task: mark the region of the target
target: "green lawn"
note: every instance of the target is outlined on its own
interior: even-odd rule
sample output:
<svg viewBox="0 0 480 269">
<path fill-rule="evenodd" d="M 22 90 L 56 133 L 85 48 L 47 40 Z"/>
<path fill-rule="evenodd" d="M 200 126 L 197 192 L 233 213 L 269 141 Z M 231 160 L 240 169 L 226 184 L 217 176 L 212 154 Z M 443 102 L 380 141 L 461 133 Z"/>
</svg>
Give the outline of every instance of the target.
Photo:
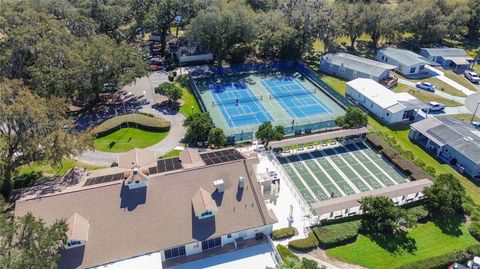
<svg viewBox="0 0 480 269">
<path fill-rule="evenodd" d="M 327 254 L 330 256 L 346 262 L 360 265 L 372 269 L 379 268 L 395 268 L 405 264 L 432 257 L 438 256 L 474 245 L 478 243 L 468 232 L 465 224 L 461 223 L 451 231 L 445 232 L 444 231 L 451 228 L 445 223 L 436 224 L 432 222 L 427 223 L 418 225 L 416 228 L 396 237 L 374 238 L 360 235 L 355 243 L 334 248 L 327 250 Z"/>
<path fill-rule="evenodd" d="M 463 74 L 457 74 L 451 70 L 446 70 L 442 69 L 443 73 L 444 71 L 445 76 L 451 79 L 470 90 L 476 92 L 477 90 L 474 85 L 473 86 Z"/>
<path fill-rule="evenodd" d="M 192 114 L 197 113 L 201 111 L 198 103 L 193 93 L 190 89 L 190 87 L 188 84 L 188 79 L 189 78 L 185 77 L 175 83 L 182 89 L 182 95 L 181 99 L 185 102 L 184 103 L 180 108 L 179 111 L 186 117 L 187 117 Z"/>
<path fill-rule="evenodd" d="M 163 154 L 163 158 L 168 158 L 175 157 L 179 156 L 182 151 L 180 150 L 174 150 L 176 149 L 173 150 L 169 152 L 164 155 Z"/>
<path fill-rule="evenodd" d="M 134 148 L 145 148 L 155 144 L 159 142 L 165 138 L 168 134 L 168 132 L 157 132 L 147 131 L 130 127 L 132 128 L 124 128 L 116 131 L 110 134 L 96 139 L 94 143 L 95 149 L 100 151 L 111 152 L 125 152 Z"/>
<path fill-rule="evenodd" d="M 438 117 L 453 117 L 462 120 L 466 122 L 470 122 L 472 119 L 472 115 L 474 114 L 451 114 L 447 115 L 441 115 Z M 474 117 L 474 121 L 480 121 L 480 117 Z"/>
<path fill-rule="evenodd" d="M 445 104 L 446 106 L 453 107 L 462 106 L 462 104 L 458 103 L 458 102 L 447 99 L 426 91 L 415 88 L 410 87 L 404 84 L 398 83 L 393 89 L 393 91 L 398 92 L 407 92 L 411 94 L 423 102 L 426 103 L 433 101 L 439 102 Z"/>
<path fill-rule="evenodd" d="M 36 162 L 29 165 L 25 165 L 19 168 L 19 174 L 26 174 L 38 172 L 41 172 L 46 175 L 63 175 L 70 169 L 74 167 L 84 167 L 90 170 L 94 170 L 104 168 L 100 166 L 97 166 L 69 159 L 64 159 L 61 163 L 61 167 L 53 167 L 46 163 L 40 163 Z"/>
<path fill-rule="evenodd" d="M 346 85 L 347 81 L 340 78 L 325 74 L 326 73 L 322 73 L 318 72 L 319 75 L 323 81 L 324 81 L 343 95 L 345 95 L 346 89 Z"/>
</svg>

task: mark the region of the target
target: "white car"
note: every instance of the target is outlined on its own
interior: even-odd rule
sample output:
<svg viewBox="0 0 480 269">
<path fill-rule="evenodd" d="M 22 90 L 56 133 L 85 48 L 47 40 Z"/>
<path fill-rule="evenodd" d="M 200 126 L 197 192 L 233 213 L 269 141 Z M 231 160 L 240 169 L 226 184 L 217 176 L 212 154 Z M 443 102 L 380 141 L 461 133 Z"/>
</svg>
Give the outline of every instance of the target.
<svg viewBox="0 0 480 269">
<path fill-rule="evenodd" d="M 465 77 L 473 83 L 478 83 L 480 82 L 480 78 L 479 75 L 472 71 L 465 71 Z"/>
<path fill-rule="evenodd" d="M 434 101 L 427 103 L 427 107 L 423 109 L 423 110 L 427 112 L 436 111 L 442 111 L 444 110 L 446 106 L 444 104 L 437 102 L 432 102 Z"/>
<path fill-rule="evenodd" d="M 418 88 L 432 92 L 435 92 L 436 88 L 435 87 L 432 83 L 424 82 L 418 82 L 417 84 L 416 82 L 416 87 Z"/>
</svg>

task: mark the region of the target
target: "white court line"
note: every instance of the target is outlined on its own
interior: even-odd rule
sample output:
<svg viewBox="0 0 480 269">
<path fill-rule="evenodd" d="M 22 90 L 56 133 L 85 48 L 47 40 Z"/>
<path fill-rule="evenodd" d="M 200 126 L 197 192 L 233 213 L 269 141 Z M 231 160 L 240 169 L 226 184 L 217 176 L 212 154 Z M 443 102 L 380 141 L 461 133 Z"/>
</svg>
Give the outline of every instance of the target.
<svg viewBox="0 0 480 269">
<path fill-rule="evenodd" d="M 359 148 L 361 153 L 369 160 L 373 163 L 373 165 L 379 169 L 383 174 L 387 176 L 387 178 L 391 180 L 392 181 L 394 185 L 398 185 L 400 183 L 398 183 L 390 177 L 386 171 L 385 171 L 377 164 L 365 153 L 355 144 L 353 145 L 358 148 Z M 384 161 L 383 158 L 382 161 Z"/>
<path fill-rule="evenodd" d="M 352 158 L 356 160 L 361 167 L 365 169 L 369 175 L 373 177 L 382 188 L 387 186 L 383 183 L 383 182 L 374 175 L 373 172 L 368 169 L 362 162 L 362 161 L 355 156 L 352 151 L 349 151 L 348 153 Z"/>
<path fill-rule="evenodd" d="M 348 161 L 343 158 L 342 153 L 338 152 L 334 147 L 333 149 L 337 154 L 339 157 L 343 162 L 358 178 L 361 181 L 366 185 L 369 190 L 373 190 L 374 189 L 373 186 L 370 186 L 355 169 L 354 170 L 348 162 Z M 349 152 L 348 150 L 347 153 Z"/>
<path fill-rule="evenodd" d="M 327 199 L 329 198 L 328 195 L 331 193 L 325 187 L 317 178 L 313 172 L 303 158 L 299 157 L 302 161 L 310 174 L 314 179 L 327 196 Z M 308 159 L 311 160 L 313 159 Z"/>
<path fill-rule="evenodd" d="M 340 174 L 340 175 L 347 184 L 348 185 L 353 189 L 355 193 L 359 193 L 361 192 L 348 178 L 341 170 L 332 159 L 330 156 L 325 156 L 325 158 L 329 163 L 336 171 L 336 172 Z"/>
<path fill-rule="evenodd" d="M 293 171 L 294 172 L 305 187 L 305 188 L 311 195 L 315 201 L 319 201 L 317 197 L 313 191 L 308 184 L 307 185 L 300 173 L 293 165 L 290 161 L 288 164 Z"/>
<path fill-rule="evenodd" d="M 331 183 L 331 184 L 335 186 L 337 190 L 338 191 L 343 195 L 341 196 L 346 196 L 345 192 L 343 191 L 331 177 L 322 166 L 318 160 L 310 153 L 309 154 L 320 169 L 326 176 Z M 323 156 L 323 153 L 322 154 Z"/>
</svg>

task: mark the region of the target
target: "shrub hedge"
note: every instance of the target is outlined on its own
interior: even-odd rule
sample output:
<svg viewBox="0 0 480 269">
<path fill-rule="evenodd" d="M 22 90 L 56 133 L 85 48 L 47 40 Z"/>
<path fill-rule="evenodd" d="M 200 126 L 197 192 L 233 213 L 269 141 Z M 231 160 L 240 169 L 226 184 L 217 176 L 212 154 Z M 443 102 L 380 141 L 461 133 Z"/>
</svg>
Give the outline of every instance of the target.
<svg viewBox="0 0 480 269">
<path fill-rule="evenodd" d="M 294 240 L 290 241 L 288 245 L 290 248 L 301 251 L 306 251 L 316 247 L 318 244 L 317 238 L 316 237 L 313 233 L 312 231 L 311 231 L 306 238 Z"/>
<path fill-rule="evenodd" d="M 382 154 L 386 158 L 391 162 L 401 171 L 408 176 L 410 176 L 412 180 L 417 180 L 426 178 L 433 179 L 433 178 L 419 167 L 406 158 L 402 156 L 393 148 L 382 138 L 374 134 L 367 134 L 367 142 L 371 145 L 377 148 Z M 429 173 L 435 174 L 435 171 L 430 171 L 432 169 L 429 169 Z"/>
<path fill-rule="evenodd" d="M 296 233 L 296 229 L 293 227 L 285 227 L 287 228 L 283 228 L 272 231 L 272 237 L 274 240 L 278 240 L 291 237 L 295 235 Z"/>
<path fill-rule="evenodd" d="M 480 244 L 479 244 L 460 250 L 443 255 L 422 260 L 401 266 L 396 269 L 416 269 L 420 268 L 425 269 L 443 269 L 455 262 L 465 262 L 470 259 L 476 256 L 480 255 Z"/>
<path fill-rule="evenodd" d="M 154 131 L 168 131 L 170 127 L 170 122 L 166 121 L 166 120 L 149 116 L 142 114 L 137 113 L 131 114 L 123 115 L 111 118 L 105 121 L 99 125 L 94 128 L 93 131 L 97 136 L 97 137 L 101 137 L 112 133 L 121 127 L 134 126 L 139 128 L 143 130 Z"/>
<path fill-rule="evenodd" d="M 318 267 L 318 263 L 316 261 L 305 258 L 302 258 L 302 265 L 303 265 L 302 269 L 317 269 Z"/>
<path fill-rule="evenodd" d="M 427 209 L 422 205 L 423 206 L 418 206 L 407 209 L 407 212 L 413 216 L 416 222 L 424 222 L 427 218 L 429 215 L 429 213 Z"/>
<path fill-rule="evenodd" d="M 329 248 L 350 243 L 355 241 L 358 235 L 360 227 L 360 220 L 330 225 L 317 227 L 313 227 L 313 231 L 317 238 L 320 245 L 324 248 Z"/>
<path fill-rule="evenodd" d="M 279 243 L 276 247 L 278 252 L 282 259 L 283 260 L 287 259 L 288 258 L 293 258 L 297 260 L 299 260 L 298 256 L 297 256 L 285 246 L 280 244 Z"/>
<path fill-rule="evenodd" d="M 468 229 L 470 233 L 473 237 L 479 241 L 480 241 L 480 222 L 478 221 L 472 221 L 468 227 Z"/>
</svg>

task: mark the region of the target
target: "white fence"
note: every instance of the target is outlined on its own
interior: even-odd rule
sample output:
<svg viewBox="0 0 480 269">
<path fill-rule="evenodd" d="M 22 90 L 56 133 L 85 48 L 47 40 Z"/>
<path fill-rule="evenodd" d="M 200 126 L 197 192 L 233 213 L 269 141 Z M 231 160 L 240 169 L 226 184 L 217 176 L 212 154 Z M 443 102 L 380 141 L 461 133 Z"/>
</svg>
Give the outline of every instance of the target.
<svg viewBox="0 0 480 269">
<path fill-rule="evenodd" d="M 301 194 L 294 184 L 294 183 L 290 181 L 290 178 L 283 169 L 281 165 L 275 155 L 271 152 L 268 153 L 268 158 L 272 163 L 279 173 L 280 177 L 284 179 L 282 182 L 286 182 L 285 183 L 288 187 L 299 204 L 301 208 L 301 214 L 303 219 L 308 213 L 309 219 L 310 217 L 309 224 L 309 225 L 304 227 L 304 233 L 307 234 L 309 230 L 309 226 L 313 224 L 314 224 L 314 222 L 311 215 L 311 207 L 306 203 Z"/>
</svg>

